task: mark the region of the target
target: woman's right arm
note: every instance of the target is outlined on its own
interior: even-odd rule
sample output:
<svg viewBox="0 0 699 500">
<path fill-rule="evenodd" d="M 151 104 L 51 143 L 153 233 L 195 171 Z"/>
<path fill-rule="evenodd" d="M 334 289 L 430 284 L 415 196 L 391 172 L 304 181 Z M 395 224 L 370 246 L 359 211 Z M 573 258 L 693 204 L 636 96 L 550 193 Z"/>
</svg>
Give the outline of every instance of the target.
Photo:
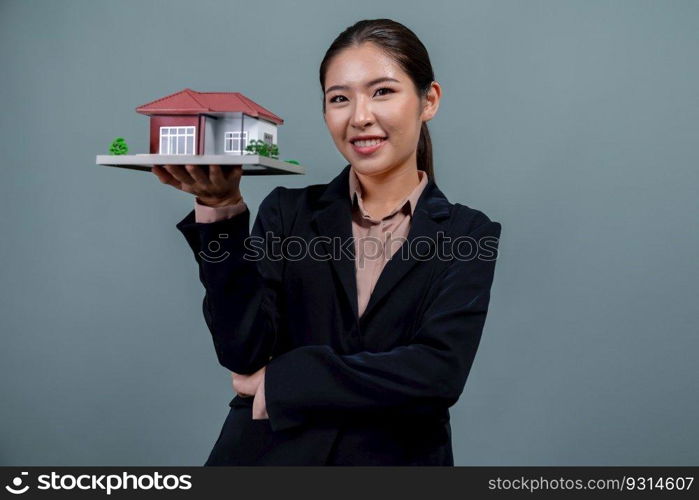
<svg viewBox="0 0 699 500">
<path fill-rule="evenodd" d="M 230 203 L 218 203 L 207 196 L 204 210 L 199 209 L 203 217 L 219 215 L 228 211 L 228 216 L 208 222 L 198 222 L 196 208 L 177 224 L 193 252 L 199 268 L 199 278 L 205 289 L 203 304 L 204 318 L 212 336 L 219 363 L 233 372 L 241 374 L 252 374 L 267 364 L 272 355 L 279 332 L 280 317 L 279 304 L 284 261 L 271 256 L 269 250 L 274 237 L 281 238 L 283 226 L 279 200 L 281 187 L 277 187 L 261 202 L 253 228 L 249 230 L 250 211 L 240 195 L 222 195 L 221 199 L 235 200 Z M 188 185 L 189 192 L 196 194 L 196 182 Z M 207 212 L 206 208 L 216 208 L 215 212 Z M 202 198 L 197 195 L 196 204 Z"/>
</svg>

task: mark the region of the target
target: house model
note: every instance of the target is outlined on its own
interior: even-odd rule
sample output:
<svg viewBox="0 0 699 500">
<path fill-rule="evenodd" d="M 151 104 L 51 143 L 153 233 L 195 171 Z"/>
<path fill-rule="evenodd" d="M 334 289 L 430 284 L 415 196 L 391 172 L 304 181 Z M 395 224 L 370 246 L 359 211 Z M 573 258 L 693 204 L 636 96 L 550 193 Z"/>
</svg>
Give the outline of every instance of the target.
<svg viewBox="0 0 699 500">
<path fill-rule="evenodd" d="M 155 154 L 243 154 L 247 145 L 254 139 L 263 141 L 271 145 L 277 143 L 277 126 L 283 124 L 283 119 L 238 92 L 197 92 L 187 88 L 179 92 L 156 100 L 135 108 L 138 113 L 150 116 L 150 153 Z"/>
<path fill-rule="evenodd" d="M 303 168 L 295 162 L 291 163 L 247 151 L 245 147 L 259 140 L 270 146 L 277 145 L 278 127 L 284 123 L 283 119 L 239 92 L 200 92 L 187 88 L 180 91 L 139 106 L 136 111 L 150 118 L 149 154 L 123 155 L 97 155 L 97 164 L 149 170 L 153 165 L 168 164 L 244 164 L 244 173 L 270 174 L 289 173 L 304 173 Z"/>
</svg>

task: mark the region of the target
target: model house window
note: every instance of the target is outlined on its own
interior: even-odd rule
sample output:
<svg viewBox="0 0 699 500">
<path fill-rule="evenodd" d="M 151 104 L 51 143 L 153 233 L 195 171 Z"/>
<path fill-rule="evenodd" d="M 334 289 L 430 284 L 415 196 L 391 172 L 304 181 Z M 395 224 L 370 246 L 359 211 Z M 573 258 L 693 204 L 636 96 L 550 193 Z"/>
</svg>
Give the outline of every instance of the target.
<svg viewBox="0 0 699 500">
<path fill-rule="evenodd" d="M 264 142 L 268 144 L 268 145 L 272 145 L 273 143 L 273 135 L 268 133 L 264 133 Z"/>
<path fill-rule="evenodd" d="M 160 154 L 176 155 L 177 154 L 196 154 L 195 141 L 195 127 L 160 127 Z"/>
<path fill-rule="evenodd" d="M 234 132 L 226 132 L 224 140 L 224 152 L 240 152 L 246 148 L 247 144 L 247 131 L 242 132 L 242 148 L 241 145 L 241 132 L 237 131 L 238 132 L 232 131 Z"/>
</svg>

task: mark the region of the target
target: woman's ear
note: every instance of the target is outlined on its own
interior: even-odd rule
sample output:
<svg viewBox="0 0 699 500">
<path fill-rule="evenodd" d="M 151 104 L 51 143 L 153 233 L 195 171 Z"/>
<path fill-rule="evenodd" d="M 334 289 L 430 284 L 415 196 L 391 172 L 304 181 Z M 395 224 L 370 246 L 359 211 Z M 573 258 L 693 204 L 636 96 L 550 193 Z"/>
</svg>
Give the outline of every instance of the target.
<svg viewBox="0 0 699 500">
<path fill-rule="evenodd" d="M 424 103 L 421 115 L 421 119 L 426 122 L 432 119 L 436 115 L 441 97 L 441 86 L 435 81 L 433 81 L 430 88 L 424 98 L 422 99 Z"/>
</svg>

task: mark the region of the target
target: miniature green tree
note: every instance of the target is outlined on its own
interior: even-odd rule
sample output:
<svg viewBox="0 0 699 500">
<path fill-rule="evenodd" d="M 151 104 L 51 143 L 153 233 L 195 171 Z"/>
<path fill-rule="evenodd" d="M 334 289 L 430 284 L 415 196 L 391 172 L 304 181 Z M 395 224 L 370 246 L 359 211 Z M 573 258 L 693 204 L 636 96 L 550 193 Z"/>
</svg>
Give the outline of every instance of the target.
<svg viewBox="0 0 699 500">
<path fill-rule="evenodd" d="M 245 149 L 249 153 L 268 157 L 277 158 L 279 153 L 278 146 L 275 144 L 270 145 L 264 141 L 260 140 L 253 139 Z"/>
<path fill-rule="evenodd" d="M 123 137 L 119 137 L 114 140 L 109 149 L 111 155 L 124 155 L 128 153 L 128 147 Z"/>
<path fill-rule="evenodd" d="M 245 151 L 250 153 L 253 154 L 261 154 L 261 152 L 263 145 L 263 141 L 259 141 L 254 139 L 250 141 L 249 142 L 247 146 L 246 145 Z"/>
</svg>

